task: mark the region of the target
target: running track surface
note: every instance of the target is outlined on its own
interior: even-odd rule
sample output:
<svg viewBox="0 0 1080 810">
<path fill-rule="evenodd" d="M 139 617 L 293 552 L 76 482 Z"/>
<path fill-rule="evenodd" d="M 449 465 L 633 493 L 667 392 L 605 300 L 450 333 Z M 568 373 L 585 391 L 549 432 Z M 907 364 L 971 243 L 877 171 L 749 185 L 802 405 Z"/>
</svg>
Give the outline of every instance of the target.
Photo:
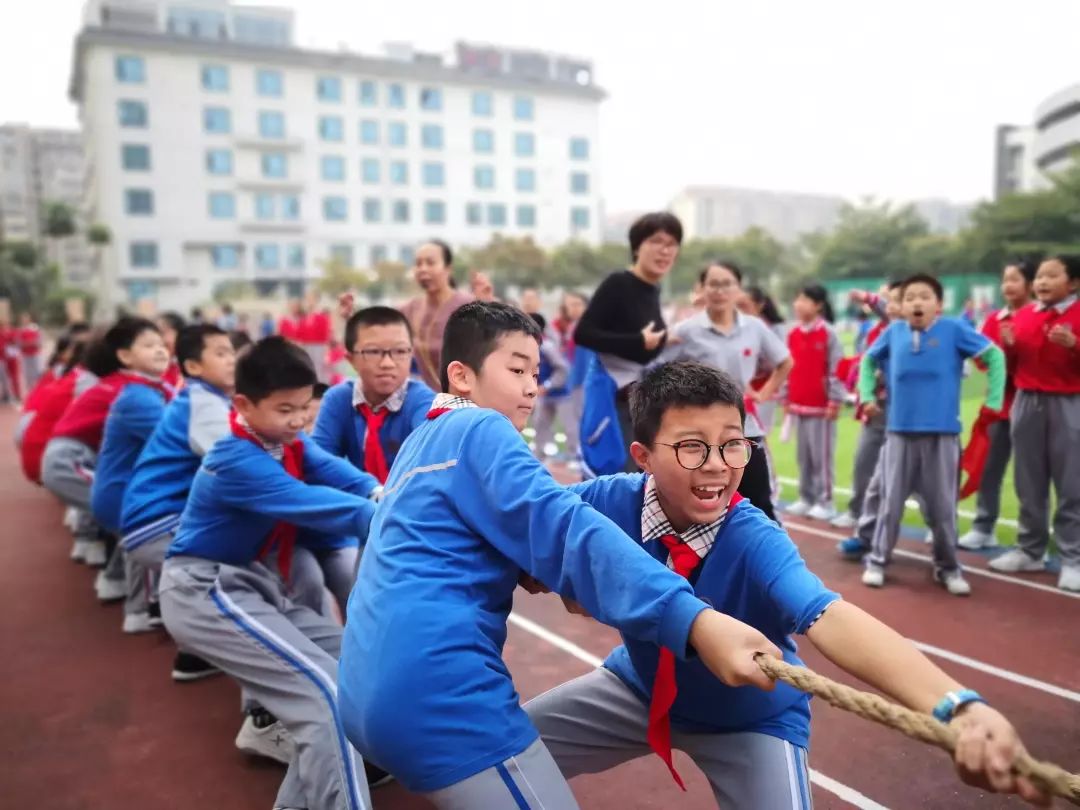
<svg viewBox="0 0 1080 810">
<path fill-rule="evenodd" d="M 4 595 L 0 631 L 2 641 L 0 749 L 0 805 L 48 810 L 111 810 L 118 807 L 163 809 L 199 807 L 269 810 L 283 772 L 278 765 L 242 756 L 232 745 L 241 720 L 238 689 L 224 677 L 178 686 L 169 677 L 173 648 L 164 633 L 130 636 L 120 633 L 121 607 L 97 603 L 92 592 L 93 571 L 67 560 L 71 537 L 61 525 L 61 507 L 46 493 L 22 480 L 13 451 L 0 453 L 0 590 Z M 1014 719 L 1033 753 L 1080 772 L 1080 646 L 1074 639 L 1080 620 L 1080 599 L 1010 581 L 971 575 L 974 595 L 966 600 L 950 597 L 930 582 L 928 563 L 905 556 L 891 568 L 889 587 L 873 592 L 859 584 L 860 567 L 840 561 L 833 551 L 835 532 L 819 524 L 789 521 L 789 527 L 809 565 L 832 587 L 919 642 L 954 658 L 934 658 Z M 958 783 L 944 754 L 816 701 L 810 762 L 814 775 L 813 795 L 817 808 L 991 808 L 1023 806 L 1018 800 L 987 795 Z M 505 655 L 524 700 L 584 672 L 615 645 L 616 633 L 590 620 L 567 615 L 553 596 L 531 597 L 519 590 L 515 612 L 526 621 L 511 623 Z M 583 808 L 714 808 L 704 777 L 680 754 L 679 765 L 690 792 L 681 794 L 656 758 L 642 758 L 601 775 L 578 778 L 571 784 Z M 395 784 L 374 792 L 376 810 L 419 810 L 430 805 Z M 839 680 L 852 682 L 804 642 L 801 653 L 809 666 Z M 17 414 L 6 407 L 0 414 L 0 435 L 11 436 Z M 970 554 L 965 562 L 985 570 L 984 559 Z M 903 546 L 910 555 L 925 553 L 914 543 Z M 1049 575 L 1024 580 L 1052 586 Z"/>
</svg>

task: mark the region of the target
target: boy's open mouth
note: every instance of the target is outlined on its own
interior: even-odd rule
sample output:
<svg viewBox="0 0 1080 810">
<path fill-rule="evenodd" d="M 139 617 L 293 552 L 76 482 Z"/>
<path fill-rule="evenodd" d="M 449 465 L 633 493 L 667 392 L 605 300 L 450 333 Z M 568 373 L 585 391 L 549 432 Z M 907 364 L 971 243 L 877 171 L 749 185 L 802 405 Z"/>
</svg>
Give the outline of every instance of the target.
<svg viewBox="0 0 1080 810">
<path fill-rule="evenodd" d="M 697 486 L 691 487 L 691 491 L 698 500 L 705 504 L 716 503 L 726 488 L 718 485 L 709 485 L 707 486 Z"/>
</svg>

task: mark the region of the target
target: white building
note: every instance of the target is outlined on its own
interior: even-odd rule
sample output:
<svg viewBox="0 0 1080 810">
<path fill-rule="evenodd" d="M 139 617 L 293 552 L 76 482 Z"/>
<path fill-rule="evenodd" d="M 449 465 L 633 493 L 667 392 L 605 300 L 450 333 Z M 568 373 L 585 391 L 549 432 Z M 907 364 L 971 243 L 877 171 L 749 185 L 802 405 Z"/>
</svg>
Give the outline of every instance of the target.
<svg viewBox="0 0 1080 810">
<path fill-rule="evenodd" d="M 679 193 L 671 202 L 670 209 L 682 221 L 685 239 L 731 238 L 739 236 L 752 227 L 763 228 L 782 242 L 793 242 L 802 234 L 831 229 L 835 224 L 845 200 L 838 196 L 791 193 L 717 186 L 690 186 Z"/>
<path fill-rule="evenodd" d="M 283 287 L 293 295 L 321 272 L 320 262 L 333 255 L 361 268 L 389 259 L 410 262 L 415 244 L 436 235 L 455 246 L 483 244 L 496 232 L 553 245 L 575 238 L 597 242 L 601 229 L 596 155 L 598 108 L 604 93 L 593 84 L 590 64 L 577 60 L 459 44 L 452 60 L 395 45 L 380 59 L 352 53 L 304 50 L 293 46 L 291 11 L 231 6 L 224 0 L 185 3 L 160 0 L 91 0 L 75 48 L 70 96 L 79 104 L 89 163 L 87 205 L 93 219 L 111 226 L 114 244 L 102 254 L 102 272 L 110 304 L 149 298 L 166 307 L 184 307 L 209 299 L 220 282 L 251 281 L 264 293 Z"/>
<path fill-rule="evenodd" d="M 36 129 L 20 124 L 0 125 L 0 240 L 30 242 L 45 248 L 47 258 L 60 265 L 65 281 L 69 284 L 83 286 L 90 282 L 91 262 L 90 248 L 85 238 L 85 220 L 81 215 L 85 169 L 81 135 L 75 131 L 48 129 Z M 77 235 L 51 241 L 44 232 L 43 207 L 52 202 L 65 203 L 75 211 Z"/>
<path fill-rule="evenodd" d="M 996 137 L 995 196 L 1000 196 L 1009 192 L 1034 190 L 1050 186 L 1049 175 L 1062 171 L 1075 163 L 1075 156 L 1080 147 L 1080 82 L 1058 91 L 1039 104 L 1035 110 L 1033 124 L 1024 126 L 1004 125 L 998 127 Z"/>
</svg>

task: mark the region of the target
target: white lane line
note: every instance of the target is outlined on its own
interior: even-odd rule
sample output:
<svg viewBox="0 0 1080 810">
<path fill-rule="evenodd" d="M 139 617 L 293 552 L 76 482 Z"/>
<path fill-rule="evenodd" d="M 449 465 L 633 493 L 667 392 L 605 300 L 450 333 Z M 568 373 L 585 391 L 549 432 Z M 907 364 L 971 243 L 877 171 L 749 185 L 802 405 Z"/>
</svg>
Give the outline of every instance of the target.
<svg viewBox="0 0 1080 810">
<path fill-rule="evenodd" d="M 576 644 L 533 621 L 517 613 L 511 613 L 508 617 L 508 622 L 552 645 L 594 668 L 602 665 L 602 660 Z M 811 768 L 809 772 L 811 782 L 861 810 L 889 810 L 885 806 L 867 797 L 858 791 Z"/>
<path fill-rule="evenodd" d="M 785 486 L 797 487 L 799 483 L 798 479 L 786 477 L 778 477 L 778 481 Z M 1012 528 L 1018 528 L 1018 520 L 999 517 L 997 523 Z M 968 510 L 959 509 L 958 516 L 970 519 L 975 519 L 975 513 Z M 852 490 L 846 487 L 834 486 L 834 491 L 849 496 L 852 494 Z M 909 499 L 905 504 L 908 509 L 919 509 L 919 503 L 913 499 Z"/>
<path fill-rule="evenodd" d="M 991 570 L 970 566 L 964 566 L 964 573 L 1008 583 L 1052 594 L 1056 596 L 1074 599 L 1080 599 L 1080 593 L 1062 590 L 1047 584 L 1004 574 Z M 847 539 L 848 535 L 821 529 L 799 521 L 791 517 L 784 517 L 785 526 L 789 526 L 801 532 L 829 539 L 840 540 Z M 932 563 L 932 556 L 897 548 L 893 553 L 897 556 Z"/>
</svg>

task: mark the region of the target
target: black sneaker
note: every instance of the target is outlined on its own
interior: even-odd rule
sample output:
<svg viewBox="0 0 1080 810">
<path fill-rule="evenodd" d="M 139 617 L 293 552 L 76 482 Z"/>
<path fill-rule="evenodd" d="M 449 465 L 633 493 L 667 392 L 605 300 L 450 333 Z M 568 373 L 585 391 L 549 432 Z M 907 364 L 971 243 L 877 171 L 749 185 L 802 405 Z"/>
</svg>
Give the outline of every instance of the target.
<svg viewBox="0 0 1080 810">
<path fill-rule="evenodd" d="M 161 608 L 159 602 L 149 602 L 148 606 L 149 624 L 153 627 L 159 627 L 163 626 L 163 621 L 161 615 Z"/>
<path fill-rule="evenodd" d="M 174 660 L 172 674 L 173 680 L 179 682 L 191 682 L 220 674 L 221 670 L 198 656 L 183 652 L 178 652 Z"/>
<path fill-rule="evenodd" d="M 389 783 L 395 778 L 389 773 L 364 760 L 364 765 L 368 787 L 374 789 Z"/>
</svg>

